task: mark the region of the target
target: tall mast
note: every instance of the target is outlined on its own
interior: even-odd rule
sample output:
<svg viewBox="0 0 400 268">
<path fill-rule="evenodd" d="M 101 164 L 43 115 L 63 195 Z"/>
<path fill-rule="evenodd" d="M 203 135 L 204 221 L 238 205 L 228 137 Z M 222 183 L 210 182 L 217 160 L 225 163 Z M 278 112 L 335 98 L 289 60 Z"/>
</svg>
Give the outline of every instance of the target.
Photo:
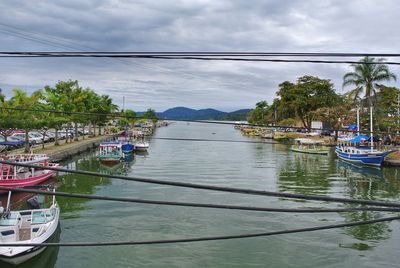
<svg viewBox="0 0 400 268">
<path fill-rule="evenodd" d="M 357 133 L 358 137 L 360 134 L 359 119 L 359 112 L 360 108 L 358 106 L 357 108 Z"/>
<path fill-rule="evenodd" d="M 372 111 L 373 113 L 373 108 L 371 104 L 370 109 L 370 130 L 371 146 L 371 153 L 373 150 L 373 143 L 374 145 L 373 140 L 373 116 Z"/>
</svg>

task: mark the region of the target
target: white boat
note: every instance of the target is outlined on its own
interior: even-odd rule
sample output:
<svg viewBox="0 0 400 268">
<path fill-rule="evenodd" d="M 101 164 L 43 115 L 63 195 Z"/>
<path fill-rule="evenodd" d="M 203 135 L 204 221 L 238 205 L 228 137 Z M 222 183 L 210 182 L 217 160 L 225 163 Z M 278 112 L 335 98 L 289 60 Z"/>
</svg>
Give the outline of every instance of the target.
<svg viewBox="0 0 400 268">
<path fill-rule="evenodd" d="M 135 145 L 134 149 L 135 147 L 135 151 L 147 151 L 147 150 L 149 147 L 149 143 L 143 140 L 141 141 L 139 141 L 135 142 L 134 147 Z"/>
<path fill-rule="evenodd" d="M 325 155 L 329 154 L 330 148 L 323 146 L 323 141 L 304 138 L 297 138 L 299 139 L 295 139 L 295 143 L 291 148 L 292 151 L 297 152 L 312 154 L 316 154 Z"/>
<path fill-rule="evenodd" d="M 3 207 L 0 219 L 0 260 L 16 265 L 24 262 L 39 254 L 45 250 L 46 246 L 2 246 L 5 244 L 16 244 L 43 243 L 50 240 L 56 231 L 58 226 L 60 210 L 58 205 L 55 200 L 55 196 L 53 196 L 52 205 L 48 208 L 39 208 L 37 200 L 34 198 L 29 199 L 27 203 L 31 205 L 31 209 L 15 211 L 11 211 L 10 208 L 11 192 L 9 192 L 6 210 Z"/>
</svg>

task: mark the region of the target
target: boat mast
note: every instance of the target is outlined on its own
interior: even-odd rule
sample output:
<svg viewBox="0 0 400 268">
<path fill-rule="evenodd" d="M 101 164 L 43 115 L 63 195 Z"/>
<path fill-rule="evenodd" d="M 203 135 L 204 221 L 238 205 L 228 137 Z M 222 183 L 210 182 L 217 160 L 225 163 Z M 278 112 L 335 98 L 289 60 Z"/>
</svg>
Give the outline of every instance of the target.
<svg viewBox="0 0 400 268">
<path fill-rule="evenodd" d="M 373 108 L 371 104 L 370 109 L 370 130 L 371 146 L 371 153 L 373 150 L 373 143 L 374 145 L 373 140 L 373 116 L 372 111 L 373 113 Z"/>
<path fill-rule="evenodd" d="M 359 112 L 360 108 L 358 106 L 357 108 L 357 135 L 359 136 L 360 135 L 359 120 Z"/>
</svg>

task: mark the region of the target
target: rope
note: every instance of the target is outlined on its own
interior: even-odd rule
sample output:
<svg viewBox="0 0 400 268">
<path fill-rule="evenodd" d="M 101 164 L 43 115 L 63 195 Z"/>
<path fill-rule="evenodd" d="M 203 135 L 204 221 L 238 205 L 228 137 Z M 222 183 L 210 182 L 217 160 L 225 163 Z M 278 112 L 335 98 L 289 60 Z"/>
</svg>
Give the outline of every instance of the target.
<svg viewBox="0 0 400 268">
<path fill-rule="evenodd" d="M 304 228 L 283 230 L 279 231 L 271 232 L 251 233 L 247 234 L 232 235 L 218 236 L 198 237 L 182 239 L 153 240 L 137 241 L 125 241 L 103 242 L 80 242 L 58 243 L 26 243 L 22 244 L 18 243 L 2 243 L 2 247 L 8 247 L 39 246 L 43 246 L 56 247 L 60 246 L 65 247 L 72 247 L 107 246 L 140 245 L 163 244 L 188 243 L 194 242 L 223 240 L 236 239 L 248 238 L 263 237 L 286 234 L 299 233 L 331 229 L 357 226 L 361 225 L 378 223 L 383 222 L 387 222 L 400 219 L 400 216 L 394 217 L 389 217 L 378 219 L 354 222 L 350 223 L 337 224 Z"/>
<path fill-rule="evenodd" d="M 140 177 L 131 177 L 119 175 L 112 175 L 86 171 L 74 170 L 62 168 L 46 167 L 0 160 L 1 164 L 13 165 L 17 166 L 42 169 L 68 173 L 85 175 L 99 177 L 104 177 L 129 181 L 133 181 L 152 184 L 165 185 L 188 188 L 208 190 L 224 192 L 245 194 L 252 195 L 267 196 L 280 197 L 294 199 L 298 199 L 333 202 L 340 203 L 347 203 L 368 205 L 375 206 L 391 207 L 400 208 L 400 203 L 378 201 L 364 200 L 358 200 L 347 198 L 330 197 L 322 196 L 298 194 L 287 193 L 258 190 L 217 186 L 201 184 L 189 183 L 174 181 L 163 180 Z"/>
<path fill-rule="evenodd" d="M 400 212 L 400 208 L 390 208 L 372 207 L 356 208 L 334 209 L 317 208 L 301 209 L 274 208 L 260 207 L 244 206 L 226 205 L 203 203 L 179 202 L 170 201 L 152 200 L 141 199 L 122 197 L 115 197 L 95 195 L 91 195 L 72 193 L 37 190 L 33 189 L 15 188 L 4 187 L 0 186 L 0 190 L 3 190 L 17 192 L 23 192 L 47 195 L 51 196 L 53 195 L 58 196 L 89 199 L 125 202 L 134 203 L 149 204 L 173 206 L 207 208 L 234 210 L 266 212 L 278 212 L 301 213 L 335 213 L 346 212 L 365 211 Z"/>
</svg>

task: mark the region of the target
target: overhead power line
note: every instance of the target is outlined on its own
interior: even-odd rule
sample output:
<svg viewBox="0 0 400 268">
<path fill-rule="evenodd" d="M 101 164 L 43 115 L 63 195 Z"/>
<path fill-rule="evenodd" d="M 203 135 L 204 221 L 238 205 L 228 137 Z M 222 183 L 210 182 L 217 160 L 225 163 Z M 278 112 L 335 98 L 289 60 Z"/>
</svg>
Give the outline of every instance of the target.
<svg viewBox="0 0 400 268">
<path fill-rule="evenodd" d="M 88 247 L 111 246 L 119 246 L 140 245 L 163 244 L 189 243 L 193 242 L 212 241 L 225 240 L 249 238 L 264 237 L 287 234 L 298 233 L 302 233 L 315 231 L 341 228 L 358 226 L 362 225 L 379 223 L 384 222 L 388 222 L 400 219 L 397 215 L 396 217 L 387 217 L 378 219 L 361 221 L 346 223 L 311 227 L 285 230 L 268 232 L 250 233 L 246 234 L 230 235 L 216 236 L 200 237 L 177 239 L 154 240 L 136 241 L 123 241 L 101 242 L 76 242 L 54 243 L 2 243 L 2 247 L 27 246 L 35 246 L 64 247 Z"/>
<path fill-rule="evenodd" d="M 0 186 L 0 190 L 3 190 L 17 192 L 23 192 L 39 194 L 51 196 L 53 195 L 58 196 L 96 200 L 114 201 L 132 203 L 150 204 L 157 205 L 175 206 L 186 207 L 209 208 L 231 210 L 235 210 L 259 212 L 270 212 L 293 213 L 340 213 L 344 212 L 367 211 L 396 212 L 400 212 L 400 208 L 374 207 L 346 208 L 341 209 L 341 208 L 330 209 L 322 208 L 304 208 L 300 209 L 280 208 L 257 207 L 249 206 L 241 206 L 221 204 L 197 203 L 154 200 L 139 199 L 135 198 L 105 196 L 60 192 L 47 191 L 31 189 L 29 187 L 23 188 L 12 188 Z"/>
<path fill-rule="evenodd" d="M 271 57 L 274 55 L 231 55 L 231 57 L 211 55 L 212 56 L 204 56 L 207 54 L 200 55 L 198 54 L 193 56 L 153 54 L 155 55 L 148 54 L 144 55 L 124 53 L 116 54 L 118 53 L 112 53 L 94 52 L 90 53 L 74 52 L 0 52 L 0 57 L 7 57 L 40 58 L 45 57 L 68 58 L 120 58 L 143 59 L 152 59 L 175 60 L 192 60 L 215 61 L 234 61 L 257 62 L 270 62 L 293 63 L 311 63 L 334 64 L 359 64 L 359 61 L 349 60 L 325 60 L 303 59 L 280 59 L 254 58 L 257 57 L 264 57 L 266 56 Z M 385 61 L 381 61 L 380 64 L 395 65 L 400 65 L 400 62 Z M 369 64 L 374 65 L 378 63 L 374 62 L 366 62 L 362 64 Z M 289 57 L 299 57 L 294 54 Z M 300 57 L 305 57 L 302 54 Z M 253 58 L 246 58 L 251 57 Z"/>
<path fill-rule="evenodd" d="M 99 177 L 104 177 L 128 181 L 132 181 L 152 184 L 165 185 L 187 188 L 207 190 L 242 194 L 264 196 L 278 197 L 292 199 L 298 199 L 318 201 L 323 201 L 339 203 L 359 204 L 364 205 L 378 206 L 400 208 L 400 203 L 368 200 L 359 200 L 347 198 L 332 197 L 312 195 L 297 194 L 280 192 L 274 192 L 270 191 L 228 187 L 191 183 L 178 181 L 155 179 L 149 178 L 128 176 L 104 174 L 96 172 L 78 170 L 74 170 L 62 168 L 48 167 L 0 160 L 0 164 L 3 164 L 17 166 L 32 168 L 37 168 L 46 170 L 50 170 L 68 173 L 85 175 Z"/>
</svg>

